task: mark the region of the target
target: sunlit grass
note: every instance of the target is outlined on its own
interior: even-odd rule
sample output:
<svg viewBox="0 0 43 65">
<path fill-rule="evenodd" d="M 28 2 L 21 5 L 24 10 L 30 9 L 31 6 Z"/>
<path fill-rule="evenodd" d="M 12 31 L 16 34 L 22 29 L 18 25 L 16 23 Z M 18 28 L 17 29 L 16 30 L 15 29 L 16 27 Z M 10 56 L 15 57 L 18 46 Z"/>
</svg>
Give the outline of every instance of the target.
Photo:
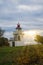
<svg viewBox="0 0 43 65">
<path fill-rule="evenodd" d="M 41 59 L 43 57 L 43 45 L 39 45 L 38 43 L 37 45 L 21 46 L 20 47 L 0 47 L 0 65 L 12 65 L 13 64 L 13 65 L 18 65 L 20 63 L 20 65 L 22 65 L 23 62 L 25 63 L 25 62 L 29 62 L 32 61 L 31 59 L 33 59 L 33 62 L 34 60 L 37 59 L 37 55 L 39 59 L 37 61 L 40 59 L 41 62 L 38 63 L 42 63 L 43 60 Z M 40 58 L 40 57 L 42 57 Z M 34 59 L 34 58 L 36 58 Z M 24 62 L 24 61 L 26 61 Z M 20 62 L 19 62 L 20 61 Z"/>
</svg>

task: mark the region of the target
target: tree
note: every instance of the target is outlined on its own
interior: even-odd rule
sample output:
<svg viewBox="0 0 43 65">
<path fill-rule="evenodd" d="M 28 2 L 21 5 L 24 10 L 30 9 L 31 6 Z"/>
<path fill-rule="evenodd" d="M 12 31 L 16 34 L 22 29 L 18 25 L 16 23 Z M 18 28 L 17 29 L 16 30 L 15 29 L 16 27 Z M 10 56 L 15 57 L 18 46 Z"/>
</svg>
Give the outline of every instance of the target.
<svg viewBox="0 0 43 65">
<path fill-rule="evenodd" d="M 36 42 L 41 43 L 43 44 L 43 36 L 37 35 L 36 34 L 35 40 Z"/>
<path fill-rule="evenodd" d="M 8 39 L 3 37 L 1 37 L 0 40 L 0 46 L 9 46 Z"/>
<path fill-rule="evenodd" d="M 5 31 L 4 30 L 0 28 L 0 37 L 2 37 Z"/>
<path fill-rule="evenodd" d="M 8 40 L 7 38 L 3 37 L 5 30 L 4 31 L 1 27 L 0 29 L 0 46 L 8 46 L 9 45 Z"/>
</svg>

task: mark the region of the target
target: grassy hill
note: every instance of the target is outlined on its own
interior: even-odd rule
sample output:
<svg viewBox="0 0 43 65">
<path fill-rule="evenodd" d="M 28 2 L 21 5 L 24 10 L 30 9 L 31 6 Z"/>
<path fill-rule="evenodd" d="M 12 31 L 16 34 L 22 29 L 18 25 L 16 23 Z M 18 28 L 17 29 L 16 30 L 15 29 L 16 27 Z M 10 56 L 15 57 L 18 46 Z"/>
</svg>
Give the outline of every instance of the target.
<svg viewBox="0 0 43 65">
<path fill-rule="evenodd" d="M 43 65 L 43 45 L 28 45 L 30 46 L 26 46 L 16 47 L 0 47 L 0 65 Z"/>
</svg>

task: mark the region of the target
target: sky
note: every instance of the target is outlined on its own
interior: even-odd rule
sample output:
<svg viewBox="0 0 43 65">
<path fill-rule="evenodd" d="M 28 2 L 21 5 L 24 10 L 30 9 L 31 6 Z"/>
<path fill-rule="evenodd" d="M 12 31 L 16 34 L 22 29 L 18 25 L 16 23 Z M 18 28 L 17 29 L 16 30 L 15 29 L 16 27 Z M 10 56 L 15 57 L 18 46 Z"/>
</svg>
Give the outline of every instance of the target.
<svg viewBox="0 0 43 65">
<path fill-rule="evenodd" d="M 22 28 L 24 29 L 22 30 L 38 30 L 36 31 L 40 30 L 42 32 L 39 34 L 43 34 L 43 0 L 0 0 L 0 27 L 6 31 L 4 35 L 9 38 L 12 37 L 13 32 L 15 29 L 18 22 L 20 23 Z"/>
</svg>

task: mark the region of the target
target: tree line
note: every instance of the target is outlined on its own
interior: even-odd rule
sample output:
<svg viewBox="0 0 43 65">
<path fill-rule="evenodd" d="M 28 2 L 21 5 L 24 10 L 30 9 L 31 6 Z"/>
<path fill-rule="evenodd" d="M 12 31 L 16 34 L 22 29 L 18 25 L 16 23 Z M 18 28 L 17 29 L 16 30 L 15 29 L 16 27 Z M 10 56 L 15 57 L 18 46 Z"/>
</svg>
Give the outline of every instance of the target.
<svg viewBox="0 0 43 65">
<path fill-rule="evenodd" d="M 0 29 L 0 46 L 9 46 L 8 39 L 9 38 L 5 38 L 4 35 L 5 29 L 4 31 L 1 27 Z"/>
</svg>

